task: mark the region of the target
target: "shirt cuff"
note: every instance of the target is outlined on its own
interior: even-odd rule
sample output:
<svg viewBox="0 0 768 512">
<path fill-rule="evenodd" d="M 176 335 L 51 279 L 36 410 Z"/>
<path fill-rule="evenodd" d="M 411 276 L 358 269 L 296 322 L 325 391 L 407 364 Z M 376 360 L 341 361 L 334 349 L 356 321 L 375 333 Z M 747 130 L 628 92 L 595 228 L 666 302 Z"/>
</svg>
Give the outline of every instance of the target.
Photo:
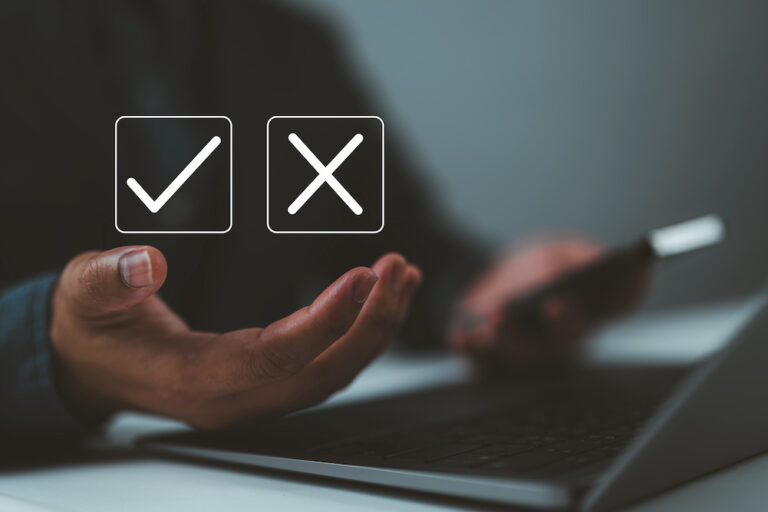
<svg viewBox="0 0 768 512">
<path fill-rule="evenodd" d="M 70 414 L 61 399 L 55 385 L 52 361 L 53 357 L 50 339 L 50 299 L 59 275 L 53 274 L 33 279 L 0 295 L 0 378 L 0 429 L 12 439 L 40 442 L 56 442 L 69 441 L 83 437 L 88 430 Z"/>
</svg>

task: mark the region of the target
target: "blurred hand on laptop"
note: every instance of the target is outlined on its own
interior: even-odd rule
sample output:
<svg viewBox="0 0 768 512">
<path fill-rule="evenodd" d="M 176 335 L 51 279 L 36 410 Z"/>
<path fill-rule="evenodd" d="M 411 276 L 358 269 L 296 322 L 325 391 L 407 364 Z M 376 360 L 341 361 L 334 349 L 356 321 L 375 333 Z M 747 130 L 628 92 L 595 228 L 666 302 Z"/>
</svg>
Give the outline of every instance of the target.
<svg viewBox="0 0 768 512">
<path fill-rule="evenodd" d="M 546 360 L 558 360 L 568 356 L 578 347 L 577 341 L 583 339 L 606 321 L 634 306 L 642 295 L 649 277 L 651 260 L 639 259 L 636 267 L 620 281 L 606 280 L 590 282 L 588 290 L 574 290 L 548 297 L 536 305 L 535 314 L 524 318 L 509 318 L 509 306 L 527 293 L 553 282 L 564 275 L 597 261 L 606 252 L 601 244 L 580 236 L 563 236 L 532 239 L 514 246 L 502 254 L 496 263 L 476 280 L 456 305 L 453 321 L 450 326 L 449 339 L 452 347 L 479 360 L 527 363 Z M 593 300 L 591 294 L 600 296 L 600 301 Z"/>
</svg>

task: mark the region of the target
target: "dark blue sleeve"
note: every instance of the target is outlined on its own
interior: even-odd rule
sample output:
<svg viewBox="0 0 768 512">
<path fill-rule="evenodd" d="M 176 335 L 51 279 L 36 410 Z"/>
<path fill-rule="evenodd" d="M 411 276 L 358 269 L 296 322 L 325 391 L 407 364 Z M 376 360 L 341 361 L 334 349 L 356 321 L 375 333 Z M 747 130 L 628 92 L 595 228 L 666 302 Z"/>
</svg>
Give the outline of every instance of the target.
<svg viewBox="0 0 768 512">
<path fill-rule="evenodd" d="M 0 294 L 0 430 L 4 434 L 0 442 L 68 442 L 83 436 L 86 430 L 67 410 L 60 398 L 55 387 L 52 363 L 52 353 L 49 335 L 50 297 L 59 276 L 52 274 L 33 279 Z"/>
</svg>

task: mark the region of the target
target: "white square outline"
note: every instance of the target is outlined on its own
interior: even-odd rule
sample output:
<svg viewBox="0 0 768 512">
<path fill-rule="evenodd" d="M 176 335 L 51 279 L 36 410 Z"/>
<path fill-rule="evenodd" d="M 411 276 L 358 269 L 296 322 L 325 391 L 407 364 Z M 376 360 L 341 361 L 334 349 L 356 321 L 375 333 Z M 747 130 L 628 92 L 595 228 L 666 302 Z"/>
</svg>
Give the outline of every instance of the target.
<svg viewBox="0 0 768 512">
<path fill-rule="evenodd" d="M 277 115 L 269 118 L 266 125 L 266 222 L 268 230 L 274 234 L 376 234 L 383 231 L 385 224 L 385 162 L 384 158 L 385 138 L 385 126 L 383 120 L 378 116 L 295 116 L 297 115 L 287 116 Z M 381 225 L 377 230 L 353 231 L 348 230 L 324 231 L 276 231 L 270 226 L 269 219 L 269 133 L 270 123 L 275 119 L 377 119 L 381 125 L 381 150 L 382 154 L 381 175 L 381 193 L 382 197 L 381 206 Z"/>
<path fill-rule="evenodd" d="M 230 232 L 233 226 L 233 124 L 230 118 L 226 116 L 184 116 L 162 115 L 139 116 L 135 115 L 124 115 L 117 118 L 114 124 L 115 144 L 114 142 L 115 161 L 114 200 L 115 204 L 114 225 L 117 231 L 124 234 L 224 234 Z M 118 186 L 117 145 L 117 135 L 118 123 L 124 119 L 226 119 L 229 125 L 229 161 L 230 189 L 229 204 L 230 208 L 229 217 L 229 225 L 226 230 L 220 231 L 124 231 L 118 225 L 117 213 L 118 211 Z"/>
</svg>

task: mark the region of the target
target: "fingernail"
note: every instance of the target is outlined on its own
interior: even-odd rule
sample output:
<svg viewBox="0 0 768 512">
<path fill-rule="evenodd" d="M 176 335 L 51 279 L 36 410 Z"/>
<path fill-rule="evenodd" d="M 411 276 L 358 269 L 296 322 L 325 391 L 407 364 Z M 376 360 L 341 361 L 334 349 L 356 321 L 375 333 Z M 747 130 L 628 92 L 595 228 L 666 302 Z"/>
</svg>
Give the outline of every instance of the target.
<svg viewBox="0 0 768 512">
<path fill-rule="evenodd" d="M 373 272 L 366 272 L 357 277 L 353 285 L 353 292 L 352 296 L 354 301 L 361 304 L 365 302 L 370 294 L 378 278 Z"/>
<path fill-rule="evenodd" d="M 146 249 L 128 252 L 119 259 L 119 269 L 122 281 L 127 286 L 131 288 L 142 288 L 153 284 L 153 272 L 151 259 Z"/>
<path fill-rule="evenodd" d="M 402 286 L 405 269 L 405 265 L 400 263 L 396 263 L 389 276 L 389 283 L 391 287 L 395 292 L 399 292 Z"/>
</svg>

